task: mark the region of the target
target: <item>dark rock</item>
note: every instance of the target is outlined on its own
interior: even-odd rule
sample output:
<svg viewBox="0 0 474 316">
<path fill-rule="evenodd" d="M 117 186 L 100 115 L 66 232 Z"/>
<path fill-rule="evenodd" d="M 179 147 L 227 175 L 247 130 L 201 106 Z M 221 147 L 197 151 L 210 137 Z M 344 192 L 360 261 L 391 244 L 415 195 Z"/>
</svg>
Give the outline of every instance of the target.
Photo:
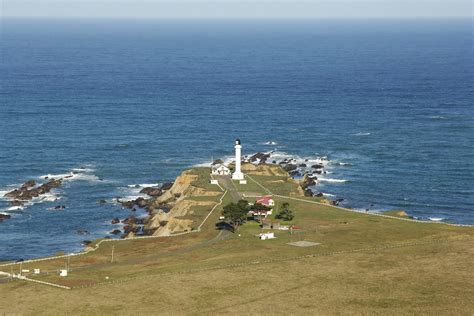
<svg viewBox="0 0 474 316">
<path fill-rule="evenodd" d="M 140 230 L 140 227 L 133 225 L 127 225 L 123 227 L 123 232 L 127 234 L 131 232 L 136 233 Z"/>
<path fill-rule="evenodd" d="M 35 180 L 28 180 L 28 181 L 24 183 L 21 187 L 23 188 L 27 188 L 34 187 L 36 184 Z"/>
<path fill-rule="evenodd" d="M 325 167 L 321 164 L 315 164 L 311 166 L 311 168 L 318 169 L 322 169 Z"/>
<path fill-rule="evenodd" d="M 18 200 L 12 200 L 14 201 L 10 201 L 10 204 L 13 206 L 22 206 L 23 204 L 23 202 Z"/>
<path fill-rule="evenodd" d="M 300 165 L 299 163 L 299 167 L 307 167 L 307 165 L 303 163 L 301 163 Z"/>
<path fill-rule="evenodd" d="M 77 232 L 76 233 L 80 235 L 86 235 L 90 233 L 86 230 L 84 229 L 79 229 L 75 231 Z"/>
<path fill-rule="evenodd" d="M 305 189 L 304 192 L 304 196 L 308 197 L 312 197 L 313 195 L 313 194 L 312 190 L 308 189 Z"/>
<path fill-rule="evenodd" d="M 122 201 L 120 202 L 123 207 L 127 208 L 132 209 L 134 205 L 134 201 Z"/>
<path fill-rule="evenodd" d="M 82 240 L 82 244 L 85 246 L 89 245 L 93 242 L 89 240 L 84 240 L 83 242 Z"/>
<path fill-rule="evenodd" d="M 112 219 L 111 224 L 116 224 L 120 223 L 120 222 L 119 218 L 115 217 L 117 218 Z"/>
<path fill-rule="evenodd" d="M 160 189 L 165 191 L 171 189 L 171 187 L 172 187 L 174 183 L 172 182 L 166 182 L 165 184 L 164 182 Z"/>
<path fill-rule="evenodd" d="M 301 183 L 301 187 L 304 189 L 309 188 L 307 187 L 312 186 L 316 184 L 316 182 L 313 178 L 308 176 L 309 175 L 305 175 Z"/>
<path fill-rule="evenodd" d="M 292 170 L 294 171 L 290 171 L 289 174 L 290 177 L 297 177 L 301 176 L 301 173 L 297 170 Z"/>
<path fill-rule="evenodd" d="M 110 232 L 110 234 L 115 235 L 121 234 L 122 233 L 121 230 L 117 229 L 114 229 L 114 230 Z"/>
<path fill-rule="evenodd" d="M 144 193 L 148 195 L 153 197 L 157 197 L 163 194 L 163 192 L 160 188 L 146 187 L 140 191 L 140 193 Z"/>
<path fill-rule="evenodd" d="M 147 200 L 146 200 L 142 197 L 137 198 L 134 202 L 134 204 L 135 204 L 141 208 L 145 207 L 147 204 Z"/>
<path fill-rule="evenodd" d="M 150 236 L 153 235 L 153 234 L 156 230 L 158 228 L 153 228 L 145 229 L 146 228 L 142 229 L 142 234 L 146 236 Z"/>
<path fill-rule="evenodd" d="M 122 221 L 123 224 L 128 224 L 126 225 L 135 224 L 136 222 L 136 217 L 132 215 L 133 216 L 130 216 L 126 218 L 123 220 Z"/>
<path fill-rule="evenodd" d="M 277 162 L 278 161 L 274 160 L 273 159 L 272 164 L 277 164 Z"/>
<path fill-rule="evenodd" d="M 264 163 L 270 158 L 270 154 L 263 153 L 259 152 L 251 156 L 249 159 L 250 162 L 254 162 L 259 161 L 259 163 Z"/>
<path fill-rule="evenodd" d="M 213 161 L 212 165 L 224 164 L 222 163 L 224 163 L 221 159 L 217 159 Z"/>
<path fill-rule="evenodd" d="M 105 204 L 108 202 L 106 200 L 102 199 L 100 201 L 99 199 L 99 204 Z"/>
<path fill-rule="evenodd" d="M 54 210 L 61 210 L 67 208 L 63 205 L 58 205 L 54 207 Z"/>
<path fill-rule="evenodd" d="M 288 164 L 284 166 L 283 169 L 288 172 L 294 170 L 298 169 L 297 168 L 297 166 L 293 164 Z"/>
<path fill-rule="evenodd" d="M 323 193 L 320 192 L 314 195 L 316 197 L 323 197 L 324 196 Z"/>
<path fill-rule="evenodd" d="M 11 215 L 7 214 L 0 214 L 0 222 L 4 221 L 2 220 L 10 219 L 11 217 Z"/>
</svg>

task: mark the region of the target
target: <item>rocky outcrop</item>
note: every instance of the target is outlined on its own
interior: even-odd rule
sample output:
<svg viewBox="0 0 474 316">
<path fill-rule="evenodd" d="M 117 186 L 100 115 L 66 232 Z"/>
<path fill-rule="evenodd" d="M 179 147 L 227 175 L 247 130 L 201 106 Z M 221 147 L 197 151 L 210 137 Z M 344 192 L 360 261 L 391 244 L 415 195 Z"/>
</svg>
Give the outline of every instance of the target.
<svg viewBox="0 0 474 316">
<path fill-rule="evenodd" d="M 268 153 L 263 153 L 259 152 L 251 156 L 249 159 L 250 162 L 257 162 L 262 164 L 267 162 L 266 161 L 270 158 L 270 154 Z"/>
<path fill-rule="evenodd" d="M 11 215 L 7 214 L 0 214 L 0 222 L 5 221 L 3 220 L 10 219 L 11 217 Z"/>
<path fill-rule="evenodd" d="M 34 198 L 49 192 L 54 188 L 56 188 L 60 186 L 62 182 L 62 179 L 50 179 L 49 181 L 39 186 L 36 186 L 36 182 L 34 180 L 30 180 L 26 182 L 20 187 L 9 192 L 4 195 L 5 198 L 13 199 L 12 203 L 15 205 L 21 205 L 23 201 L 28 201 Z"/>
<path fill-rule="evenodd" d="M 163 194 L 163 190 L 160 188 L 148 187 L 144 187 L 140 192 L 148 195 L 152 197 L 157 197 Z"/>
<path fill-rule="evenodd" d="M 119 224 L 120 222 L 119 218 L 115 217 L 115 218 L 111 220 L 111 224 Z"/>
<path fill-rule="evenodd" d="M 308 187 L 316 185 L 316 183 L 315 179 L 311 177 L 307 174 L 306 173 L 302 180 L 300 185 L 305 191 Z"/>
</svg>

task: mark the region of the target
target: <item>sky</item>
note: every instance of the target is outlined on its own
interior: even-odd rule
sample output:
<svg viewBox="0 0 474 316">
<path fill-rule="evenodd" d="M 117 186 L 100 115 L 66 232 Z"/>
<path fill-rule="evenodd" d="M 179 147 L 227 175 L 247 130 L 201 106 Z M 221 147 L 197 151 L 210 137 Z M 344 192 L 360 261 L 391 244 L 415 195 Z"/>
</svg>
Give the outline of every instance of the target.
<svg viewBox="0 0 474 316">
<path fill-rule="evenodd" d="M 473 0 L 468 0 L 0 0 L 0 9 L 1 17 L 15 17 L 92 18 L 431 18 L 440 17 L 449 18 L 473 16 Z"/>
</svg>

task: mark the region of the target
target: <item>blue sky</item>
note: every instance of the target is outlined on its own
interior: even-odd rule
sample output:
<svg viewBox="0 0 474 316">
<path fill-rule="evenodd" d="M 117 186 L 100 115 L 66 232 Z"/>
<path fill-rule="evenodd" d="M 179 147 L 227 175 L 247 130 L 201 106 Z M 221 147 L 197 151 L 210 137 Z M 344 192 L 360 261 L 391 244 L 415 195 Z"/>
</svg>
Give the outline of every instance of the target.
<svg viewBox="0 0 474 316">
<path fill-rule="evenodd" d="M 427 18 L 438 17 L 473 17 L 473 5 L 471 0 L 292 0 L 219 0 L 215 1 L 199 0 L 1 0 L 0 8 L 2 17 L 88 17 L 95 18 L 99 17 L 120 18 L 406 18 L 423 17 Z"/>
</svg>

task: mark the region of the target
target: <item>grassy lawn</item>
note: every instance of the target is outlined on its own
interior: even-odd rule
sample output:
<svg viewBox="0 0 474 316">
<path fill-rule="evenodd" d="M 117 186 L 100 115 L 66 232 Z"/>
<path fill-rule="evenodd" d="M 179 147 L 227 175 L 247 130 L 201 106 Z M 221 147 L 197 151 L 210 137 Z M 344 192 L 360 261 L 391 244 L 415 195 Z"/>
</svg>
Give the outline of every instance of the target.
<svg viewBox="0 0 474 316">
<path fill-rule="evenodd" d="M 224 233 L 214 229 L 223 206 L 232 201 L 230 195 L 226 194 L 221 205 L 210 216 L 200 232 L 179 236 L 109 242 L 103 243 L 97 251 L 81 256 L 71 258 L 71 272 L 67 278 L 58 277 L 56 270 L 63 267 L 67 260 L 62 259 L 22 265 L 27 269 L 39 268 L 52 274 L 40 274 L 39 279 L 74 287 L 70 291 L 51 288 L 18 281 L 0 286 L 0 293 L 7 303 L 0 308 L 0 312 L 36 313 L 46 306 L 50 312 L 65 313 L 75 306 L 82 306 L 80 312 L 93 314 L 123 312 L 132 307 L 134 312 L 171 314 L 220 313 L 317 313 L 332 314 L 347 313 L 378 314 L 443 313 L 466 314 L 474 308 L 471 298 L 473 294 L 472 268 L 474 228 L 404 221 L 367 214 L 356 213 L 325 205 L 313 204 L 277 196 L 275 211 L 286 201 L 296 216 L 291 223 L 301 228 L 292 232 L 275 230 L 276 239 L 261 241 L 255 236 L 262 231 L 258 223 L 251 221 L 240 227 L 237 233 Z M 277 176 L 250 175 L 256 180 L 280 195 L 298 195 L 298 185 L 287 177 Z M 204 168 L 192 169 L 200 176 L 192 185 L 215 192 L 219 188 L 209 184 L 209 171 Z M 182 217 L 194 219 L 197 224 L 209 213 L 209 207 L 195 206 L 192 213 Z M 287 243 L 301 240 L 316 242 L 320 245 L 309 247 L 294 247 Z M 258 185 L 248 179 L 248 184 L 236 187 L 243 192 L 258 190 Z M 194 196 L 186 198 L 218 202 L 220 196 Z M 55 304 L 57 298 L 67 300 L 69 304 Z M 116 259 L 110 262 L 113 245 Z M 100 286 L 80 288 L 90 284 L 104 284 Z M 13 295 L 14 290 L 21 290 L 22 296 Z M 27 300 L 29 304 L 24 306 L 20 303 Z"/>
</svg>

